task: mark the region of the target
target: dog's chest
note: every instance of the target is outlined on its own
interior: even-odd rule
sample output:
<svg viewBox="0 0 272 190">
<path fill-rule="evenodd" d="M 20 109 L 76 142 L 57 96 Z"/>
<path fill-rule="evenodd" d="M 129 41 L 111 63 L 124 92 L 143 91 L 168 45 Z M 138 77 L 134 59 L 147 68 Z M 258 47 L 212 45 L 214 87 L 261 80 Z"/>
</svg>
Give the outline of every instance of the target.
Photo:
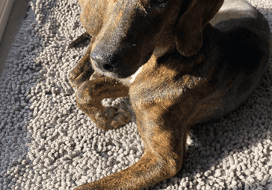
<svg viewBox="0 0 272 190">
<path fill-rule="evenodd" d="M 179 77 L 177 72 L 172 70 L 168 70 L 164 68 L 160 70 L 146 71 L 145 70 L 138 75 L 134 82 L 130 86 L 130 97 L 131 101 L 136 101 L 134 102 L 140 101 L 148 103 L 153 102 L 173 101 L 173 103 L 178 99 L 182 98 L 184 96 L 189 93 L 193 93 L 195 87 L 204 82 L 207 79 L 187 74 L 180 76 Z"/>
</svg>

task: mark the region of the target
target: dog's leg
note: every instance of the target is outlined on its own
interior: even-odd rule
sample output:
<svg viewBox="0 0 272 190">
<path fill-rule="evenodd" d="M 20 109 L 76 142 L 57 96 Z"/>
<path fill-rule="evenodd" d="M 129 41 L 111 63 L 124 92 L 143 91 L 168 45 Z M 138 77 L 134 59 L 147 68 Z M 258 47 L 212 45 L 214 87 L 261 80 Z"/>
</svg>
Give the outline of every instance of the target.
<svg viewBox="0 0 272 190">
<path fill-rule="evenodd" d="M 189 128 L 185 127 L 183 129 L 180 125 L 169 122 L 159 121 L 148 113 L 146 117 L 138 117 L 137 120 L 138 129 L 143 140 L 145 151 L 141 159 L 137 163 L 126 169 L 92 183 L 86 184 L 78 187 L 74 190 L 94 190 L 92 189 L 101 190 L 135 190 L 150 186 L 175 175 L 181 169 L 185 154 L 186 154 L 186 140 Z M 142 112 L 140 114 L 144 115 L 146 113 Z M 136 117 L 139 116 L 136 112 Z"/>
<path fill-rule="evenodd" d="M 84 56 L 77 64 L 75 68 L 70 71 L 69 76 L 69 81 L 71 85 L 75 90 L 85 81 L 89 80 L 90 76 L 94 73 L 94 71 L 91 66 L 90 57 L 91 45 L 90 45 L 86 52 Z"/>
<path fill-rule="evenodd" d="M 131 116 L 125 104 L 121 104 L 121 107 L 117 109 L 111 108 L 106 108 L 102 106 L 101 101 L 106 98 L 116 98 L 121 97 L 128 96 L 128 88 L 119 82 L 113 79 L 101 75 L 97 75 L 92 80 L 86 81 L 81 85 L 79 87 L 76 93 L 76 98 L 78 107 L 87 114 L 96 125 L 100 128 L 104 130 L 115 129 L 129 122 L 131 118 Z"/>
<path fill-rule="evenodd" d="M 89 33 L 86 32 L 84 33 L 76 39 L 77 40 L 72 41 L 68 47 L 68 49 L 77 47 L 79 44 L 84 43 L 88 40 L 92 38 L 91 37 Z"/>
</svg>

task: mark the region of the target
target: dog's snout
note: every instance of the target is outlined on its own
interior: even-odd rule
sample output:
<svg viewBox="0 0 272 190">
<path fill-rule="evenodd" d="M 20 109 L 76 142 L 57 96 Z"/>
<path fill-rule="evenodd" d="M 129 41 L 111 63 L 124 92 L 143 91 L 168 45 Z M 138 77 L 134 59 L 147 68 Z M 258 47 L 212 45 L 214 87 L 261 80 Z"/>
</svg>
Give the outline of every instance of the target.
<svg viewBox="0 0 272 190">
<path fill-rule="evenodd" d="M 91 53 L 91 57 L 94 62 L 102 69 L 109 72 L 113 71 L 113 69 L 119 66 L 118 60 L 116 55 L 113 53 L 106 53 L 96 49 Z"/>
</svg>

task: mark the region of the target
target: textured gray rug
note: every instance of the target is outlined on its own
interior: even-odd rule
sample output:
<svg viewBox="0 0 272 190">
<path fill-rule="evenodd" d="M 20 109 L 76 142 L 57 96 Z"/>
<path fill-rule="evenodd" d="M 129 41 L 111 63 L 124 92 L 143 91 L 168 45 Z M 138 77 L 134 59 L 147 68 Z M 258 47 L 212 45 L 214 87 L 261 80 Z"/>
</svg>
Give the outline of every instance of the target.
<svg viewBox="0 0 272 190">
<path fill-rule="evenodd" d="M 117 130 L 105 132 L 95 127 L 91 120 L 76 107 L 74 92 L 69 84 L 67 75 L 83 55 L 86 47 L 69 50 L 65 49 L 71 41 L 84 32 L 79 20 L 79 8 L 77 0 L 32 0 L 30 3 L 31 7 L 9 55 L 6 68 L 1 79 L 0 88 L 0 159 L 0 189 L 29 190 L 37 190 L 72 189 L 81 184 L 94 181 L 126 168 L 136 162 L 142 155 L 142 143 L 137 131 L 137 125 L 132 122 Z M 161 182 L 148 189 L 259 189 L 272 189 L 272 72 L 271 67 L 260 88 L 255 92 L 247 103 L 236 111 L 216 122 L 196 127 L 191 131 L 187 156 L 182 170 L 173 178 Z M 272 25 L 272 0 L 251 0 L 250 2 L 262 12 Z M 122 99 L 104 101 L 106 105 L 118 105 Z"/>
</svg>

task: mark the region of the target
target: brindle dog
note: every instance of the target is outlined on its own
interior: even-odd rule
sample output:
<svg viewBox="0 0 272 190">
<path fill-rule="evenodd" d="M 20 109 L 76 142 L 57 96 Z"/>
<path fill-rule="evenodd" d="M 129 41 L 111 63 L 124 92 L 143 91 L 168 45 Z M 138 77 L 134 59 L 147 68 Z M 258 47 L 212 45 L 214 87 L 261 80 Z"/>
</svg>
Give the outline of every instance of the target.
<svg viewBox="0 0 272 190">
<path fill-rule="evenodd" d="M 141 159 L 135 164 L 124 170 L 94 182 L 80 186 L 77 190 L 89 190 L 93 189 L 108 190 L 141 189 L 173 176 L 181 169 L 186 153 L 186 141 L 190 128 L 196 124 L 220 117 L 232 111 L 245 102 L 252 92 L 258 87 L 268 67 L 270 56 L 270 30 L 267 22 L 262 14 L 243 0 L 227 0 L 224 4 L 221 13 L 216 14 L 222 5 L 224 0 L 79 0 L 81 8 L 81 23 L 87 31 L 69 46 L 75 46 L 91 38 L 89 47 L 84 57 L 70 73 L 70 83 L 76 91 L 77 106 L 82 110 L 103 130 L 115 129 L 129 122 L 131 117 L 125 105 L 118 109 L 104 108 L 101 103 L 101 99 L 129 96 L 132 107 L 135 113 L 139 133 L 144 143 L 144 153 Z M 214 20 L 210 21 L 215 16 Z"/>
</svg>

